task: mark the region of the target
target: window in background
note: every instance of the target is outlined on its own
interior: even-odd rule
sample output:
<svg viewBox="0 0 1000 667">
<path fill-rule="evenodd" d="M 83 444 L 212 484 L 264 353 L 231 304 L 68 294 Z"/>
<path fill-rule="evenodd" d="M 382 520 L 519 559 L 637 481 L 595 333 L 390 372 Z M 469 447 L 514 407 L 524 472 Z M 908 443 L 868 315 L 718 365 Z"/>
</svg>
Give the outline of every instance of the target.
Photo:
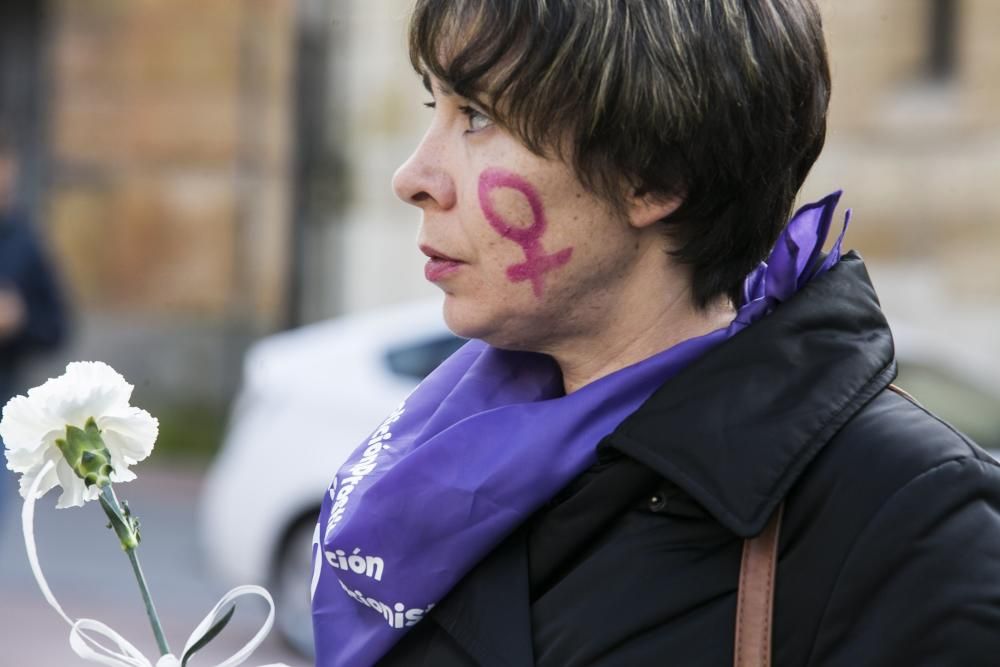
<svg viewBox="0 0 1000 667">
<path fill-rule="evenodd" d="M 958 24 L 959 0 L 930 0 L 927 51 L 925 65 L 927 77 L 935 82 L 942 83 L 952 80 L 956 75 L 957 65 Z"/>
</svg>

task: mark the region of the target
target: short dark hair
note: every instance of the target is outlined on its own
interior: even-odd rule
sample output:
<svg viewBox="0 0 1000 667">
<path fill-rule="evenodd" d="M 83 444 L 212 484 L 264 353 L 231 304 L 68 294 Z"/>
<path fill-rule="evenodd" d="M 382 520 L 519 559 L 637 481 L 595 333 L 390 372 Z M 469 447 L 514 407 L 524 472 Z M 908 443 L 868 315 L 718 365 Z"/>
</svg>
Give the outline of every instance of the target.
<svg viewBox="0 0 1000 667">
<path fill-rule="evenodd" d="M 786 223 L 796 195 L 825 141 L 830 76 L 820 14 L 813 0 L 416 0 L 409 33 L 410 60 L 420 75 L 432 74 L 457 93 L 476 101 L 534 153 L 567 159 L 581 181 L 621 211 L 627 193 L 682 197 L 684 203 L 662 223 L 675 243 L 674 258 L 692 267 L 694 304 L 704 307 L 723 294 L 738 304 L 743 278 L 764 259 Z"/>
</svg>

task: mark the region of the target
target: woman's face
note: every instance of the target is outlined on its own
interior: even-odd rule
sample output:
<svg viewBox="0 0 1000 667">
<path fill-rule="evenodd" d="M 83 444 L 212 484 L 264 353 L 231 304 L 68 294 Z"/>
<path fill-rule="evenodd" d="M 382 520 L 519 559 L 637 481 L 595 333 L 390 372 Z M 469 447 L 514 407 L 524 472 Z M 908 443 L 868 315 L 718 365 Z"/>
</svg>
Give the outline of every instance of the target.
<svg viewBox="0 0 1000 667">
<path fill-rule="evenodd" d="M 500 347 L 542 351 L 598 322 L 604 308 L 626 285 L 640 249 L 639 230 L 581 184 L 567 163 L 536 156 L 467 100 L 446 91 L 432 79 L 433 113 L 429 129 L 412 156 L 398 170 L 392 182 L 400 199 L 423 210 L 418 245 L 428 259 L 424 274 L 446 293 L 444 312 L 447 325 L 460 336 L 481 339 Z"/>
</svg>

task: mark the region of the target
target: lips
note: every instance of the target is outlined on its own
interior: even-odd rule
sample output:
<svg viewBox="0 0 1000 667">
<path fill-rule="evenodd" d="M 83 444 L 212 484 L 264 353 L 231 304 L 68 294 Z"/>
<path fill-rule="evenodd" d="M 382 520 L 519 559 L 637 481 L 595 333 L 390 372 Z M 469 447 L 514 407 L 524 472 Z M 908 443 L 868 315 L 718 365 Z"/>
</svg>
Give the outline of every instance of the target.
<svg viewBox="0 0 1000 667">
<path fill-rule="evenodd" d="M 433 247 L 422 243 L 419 247 L 420 251 L 429 258 L 433 260 L 438 260 L 462 263 L 462 261 L 453 257 L 449 256 Z"/>
<path fill-rule="evenodd" d="M 420 245 L 420 251 L 429 258 L 424 269 L 426 279 L 431 282 L 437 282 L 459 270 L 466 263 L 462 261 L 449 256 L 428 245 Z"/>
</svg>

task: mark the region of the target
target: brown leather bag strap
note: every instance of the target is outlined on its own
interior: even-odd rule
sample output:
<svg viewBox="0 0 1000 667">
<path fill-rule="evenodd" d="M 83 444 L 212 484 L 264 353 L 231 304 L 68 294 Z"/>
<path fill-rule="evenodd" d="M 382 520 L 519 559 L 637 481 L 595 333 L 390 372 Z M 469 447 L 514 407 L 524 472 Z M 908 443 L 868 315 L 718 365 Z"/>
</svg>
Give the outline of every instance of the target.
<svg viewBox="0 0 1000 667">
<path fill-rule="evenodd" d="M 738 592 L 734 660 L 735 667 L 769 667 L 771 663 L 771 646 L 774 587 L 780 526 L 783 504 L 776 509 L 761 534 L 744 541 Z"/>
<path fill-rule="evenodd" d="M 894 384 L 891 384 L 886 388 L 901 396 L 918 406 L 922 407 L 920 403 L 909 393 L 898 386 Z"/>
</svg>

